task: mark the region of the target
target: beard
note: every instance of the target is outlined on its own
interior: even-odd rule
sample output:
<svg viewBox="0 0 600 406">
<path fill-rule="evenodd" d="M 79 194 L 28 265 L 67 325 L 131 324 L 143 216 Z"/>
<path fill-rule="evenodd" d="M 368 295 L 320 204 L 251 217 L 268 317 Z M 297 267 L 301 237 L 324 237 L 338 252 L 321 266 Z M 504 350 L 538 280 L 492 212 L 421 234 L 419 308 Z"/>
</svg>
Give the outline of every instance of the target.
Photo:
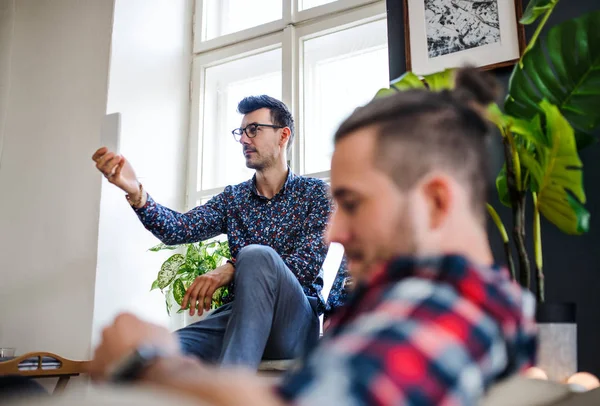
<svg viewBox="0 0 600 406">
<path fill-rule="evenodd" d="M 246 167 L 254 170 L 259 171 L 264 170 L 274 165 L 275 158 L 271 156 L 263 156 L 259 154 L 256 150 L 252 149 L 247 149 L 254 153 L 250 155 L 246 155 L 246 150 L 244 150 L 244 153 L 246 161 Z"/>
<path fill-rule="evenodd" d="M 355 281 L 365 281 L 369 280 L 373 272 L 379 265 L 384 264 L 398 257 L 405 256 L 415 256 L 419 252 L 417 243 L 418 239 L 409 208 L 408 202 L 403 208 L 398 208 L 393 218 L 380 223 L 380 230 L 385 231 L 375 234 L 370 238 L 360 243 L 345 247 L 345 254 L 350 262 L 350 273 Z"/>
</svg>

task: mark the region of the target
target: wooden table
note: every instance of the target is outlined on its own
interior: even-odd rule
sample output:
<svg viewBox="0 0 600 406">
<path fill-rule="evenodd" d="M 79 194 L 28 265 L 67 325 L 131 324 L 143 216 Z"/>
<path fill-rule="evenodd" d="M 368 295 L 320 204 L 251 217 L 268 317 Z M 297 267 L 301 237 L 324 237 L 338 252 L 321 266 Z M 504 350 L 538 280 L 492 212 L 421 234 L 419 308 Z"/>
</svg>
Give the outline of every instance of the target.
<svg viewBox="0 0 600 406">
<path fill-rule="evenodd" d="M 69 360 L 52 353 L 44 352 L 31 352 L 0 363 L 0 376 L 13 375 L 34 378 L 59 378 L 55 388 L 52 394 L 59 394 L 63 392 L 71 377 L 80 375 L 87 372 L 89 361 L 77 361 Z"/>
</svg>

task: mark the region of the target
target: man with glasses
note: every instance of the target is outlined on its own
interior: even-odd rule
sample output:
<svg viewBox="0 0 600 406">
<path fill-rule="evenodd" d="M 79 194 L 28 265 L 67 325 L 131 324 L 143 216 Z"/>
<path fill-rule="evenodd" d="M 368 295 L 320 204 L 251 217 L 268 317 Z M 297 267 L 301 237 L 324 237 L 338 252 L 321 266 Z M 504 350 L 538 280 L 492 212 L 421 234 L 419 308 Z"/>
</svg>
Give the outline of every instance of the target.
<svg viewBox="0 0 600 406">
<path fill-rule="evenodd" d="M 322 180 L 294 175 L 286 163 L 294 136 L 294 119 L 284 103 L 266 95 L 246 97 L 238 104 L 238 112 L 244 115 L 241 127 L 232 131 L 235 140 L 241 143 L 247 167 L 257 171 L 252 179 L 237 185 L 230 186 L 205 204 L 182 214 L 159 205 L 146 192 L 128 161 L 122 156 L 101 147 L 93 156 L 96 166 L 110 182 L 127 193 L 126 197 L 144 226 L 165 244 L 171 245 L 201 241 L 226 233 L 233 260 L 197 278 L 186 291 L 182 305 L 192 315 L 210 309 L 212 295 L 219 287 L 230 286 L 230 293 L 225 304 L 204 319 L 176 332 L 183 351 L 207 362 L 229 365 L 237 364 L 256 369 L 262 359 L 287 359 L 297 357 L 306 346 L 319 337 L 319 316 L 326 308 L 321 293 L 323 282 L 322 265 L 327 253 L 323 235 L 332 208 L 327 186 Z M 330 296 L 334 301 L 339 297 L 341 282 L 337 280 Z"/>
</svg>

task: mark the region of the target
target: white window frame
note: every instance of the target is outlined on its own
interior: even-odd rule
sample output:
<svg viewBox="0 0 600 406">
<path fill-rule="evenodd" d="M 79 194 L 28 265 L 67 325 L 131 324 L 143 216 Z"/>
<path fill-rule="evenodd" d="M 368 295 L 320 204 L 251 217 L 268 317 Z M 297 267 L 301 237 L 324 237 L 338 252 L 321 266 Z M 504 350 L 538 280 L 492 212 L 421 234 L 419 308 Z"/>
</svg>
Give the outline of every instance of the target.
<svg viewBox="0 0 600 406">
<path fill-rule="evenodd" d="M 278 48 L 282 49 L 282 100 L 290 109 L 296 121 L 296 134 L 290 158 L 292 170 L 296 173 L 329 181 L 330 172 L 304 173 L 305 146 L 303 136 L 303 121 L 301 117 L 301 108 L 304 98 L 301 85 L 303 69 L 303 41 L 386 18 L 386 0 L 341 0 L 305 10 L 298 11 L 298 0 L 283 0 L 283 18 L 279 20 L 202 42 L 202 24 L 206 0 L 197 0 L 194 19 L 194 55 L 192 63 L 192 77 L 190 85 L 191 113 L 188 165 L 188 177 L 186 195 L 186 208 L 193 208 L 202 200 L 220 193 L 225 187 L 203 189 L 198 181 L 202 176 L 200 158 L 202 154 L 203 135 L 202 130 L 203 116 L 202 101 L 205 85 L 205 72 L 207 68 L 255 54 Z"/>
</svg>

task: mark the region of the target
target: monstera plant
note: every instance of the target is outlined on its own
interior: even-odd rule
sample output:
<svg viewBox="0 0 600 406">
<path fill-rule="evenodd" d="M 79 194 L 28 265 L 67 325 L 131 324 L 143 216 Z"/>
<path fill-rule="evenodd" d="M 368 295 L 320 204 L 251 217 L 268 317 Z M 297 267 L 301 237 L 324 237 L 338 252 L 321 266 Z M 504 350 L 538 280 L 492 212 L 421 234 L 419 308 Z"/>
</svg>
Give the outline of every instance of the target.
<svg viewBox="0 0 600 406">
<path fill-rule="evenodd" d="M 160 289 L 165 296 L 166 306 L 169 315 L 174 305 L 180 306 L 178 312 L 182 312 L 181 305 L 186 291 L 197 277 L 210 271 L 223 264 L 231 256 L 227 242 L 212 241 L 168 246 L 162 243 L 149 249 L 153 252 L 167 250 L 177 250 L 185 253 L 174 253 L 163 263 L 155 281 L 152 285 L 151 290 Z M 223 300 L 228 293 L 228 288 L 224 287 L 217 290 L 213 296 L 211 306 L 212 310 L 223 305 Z"/>
<path fill-rule="evenodd" d="M 526 288 L 531 288 L 531 262 L 525 247 L 526 229 L 531 228 L 534 248 L 536 292 L 538 302 L 545 302 L 545 292 L 540 217 L 543 216 L 566 234 L 576 235 L 588 232 L 590 215 L 584 206 L 586 199 L 583 184 L 583 165 L 577 152 L 595 142 L 593 134 L 600 125 L 600 11 L 592 12 L 553 27 L 544 39 L 540 35 L 559 0 L 531 0 L 521 20 L 522 24 L 539 23 L 522 56 L 513 69 L 503 109 L 495 103 L 488 108 L 489 118 L 499 129 L 503 140 L 505 161 L 496 181 L 500 201 L 512 209 L 512 239 L 518 255 L 518 281 Z M 422 77 L 409 72 L 392 82 L 390 88 L 379 90 L 378 96 L 416 88 L 427 88 L 432 91 L 451 89 L 454 85 L 452 69 Z M 488 210 L 503 238 L 508 266 L 515 278 L 517 275 L 511 253 L 511 240 L 495 209 L 488 204 Z M 524 213 L 527 202 L 533 203 L 533 218 L 528 222 Z"/>
</svg>

